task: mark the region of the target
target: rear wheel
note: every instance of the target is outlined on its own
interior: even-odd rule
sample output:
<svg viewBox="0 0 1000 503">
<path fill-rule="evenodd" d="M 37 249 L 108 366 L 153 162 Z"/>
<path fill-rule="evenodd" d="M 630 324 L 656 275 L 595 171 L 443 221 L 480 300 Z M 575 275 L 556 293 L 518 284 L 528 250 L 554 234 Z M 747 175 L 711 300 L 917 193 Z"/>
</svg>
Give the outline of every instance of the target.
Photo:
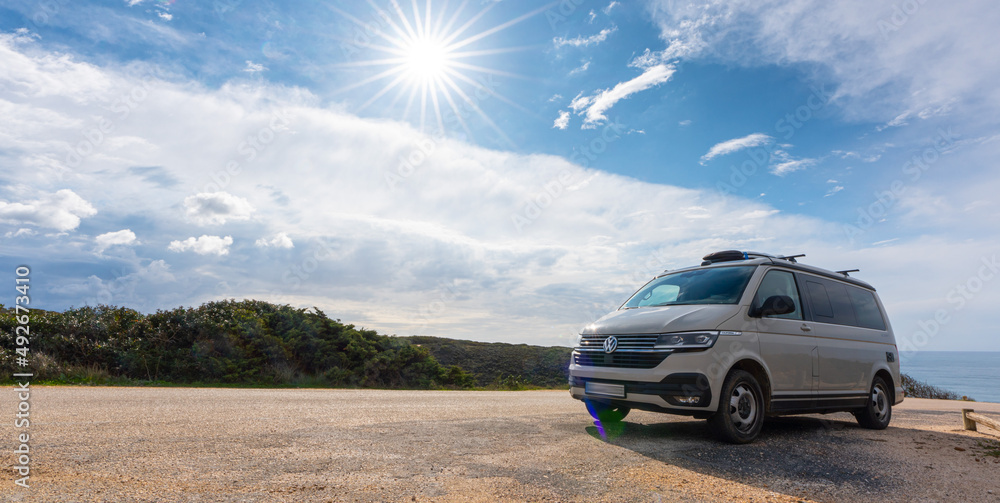
<svg viewBox="0 0 1000 503">
<path fill-rule="evenodd" d="M 719 409 L 709 420 L 711 427 L 720 438 L 728 442 L 741 444 L 753 441 L 758 435 L 762 427 L 765 411 L 763 395 L 759 384 L 753 374 L 740 370 L 733 370 L 728 374 L 721 391 Z"/>
<path fill-rule="evenodd" d="M 588 411 L 593 418 L 603 423 L 620 422 L 627 416 L 631 409 L 627 407 L 614 407 L 607 403 L 595 401 L 587 400 L 586 404 Z"/>
<path fill-rule="evenodd" d="M 888 386 L 882 377 L 876 376 L 873 381 L 866 405 L 865 407 L 853 413 L 861 427 L 879 430 L 887 428 L 891 419 L 892 400 L 890 397 Z"/>
</svg>

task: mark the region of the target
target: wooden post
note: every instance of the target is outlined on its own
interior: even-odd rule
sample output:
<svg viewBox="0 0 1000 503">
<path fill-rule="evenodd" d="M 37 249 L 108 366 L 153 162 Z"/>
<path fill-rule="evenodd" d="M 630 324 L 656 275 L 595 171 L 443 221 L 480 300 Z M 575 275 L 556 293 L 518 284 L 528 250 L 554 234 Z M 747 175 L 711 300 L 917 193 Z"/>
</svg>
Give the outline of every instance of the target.
<svg viewBox="0 0 1000 503">
<path fill-rule="evenodd" d="M 965 430 L 973 431 L 977 431 L 976 422 L 968 417 L 968 413 L 974 413 L 974 409 L 962 409 L 962 415 L 964 427 Z"/>
<path fill-rule="evenodd" d="M 977 422 L 983 425 L 994 429 L 1000 431 L 1000 420 L 980 414 L 971 410 L 963 416 L 973 422 L 973 430 L 975 430 L 975 423 Z M 970 429 L 967 426 L 966 429 Z"/>
</svg>

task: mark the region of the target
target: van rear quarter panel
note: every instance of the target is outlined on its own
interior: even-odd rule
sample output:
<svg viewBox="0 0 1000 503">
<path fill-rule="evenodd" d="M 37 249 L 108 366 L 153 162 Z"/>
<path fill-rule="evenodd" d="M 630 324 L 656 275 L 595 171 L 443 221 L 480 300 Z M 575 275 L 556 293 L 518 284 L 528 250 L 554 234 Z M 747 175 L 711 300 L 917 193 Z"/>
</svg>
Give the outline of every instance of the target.
<svg viewBox="0 0 1000 503">
<path fill-rule="evenodd" d="M 886 351 L 893 351 L 895 355 L 894 362 L 887 363 L 888 370 L 894 381 L 895 391 L 895 404 L 902 402 L 904 398 L 904 394 L 902 386 L 900 356 L 894 332 L 892 328 L 890 318 L 879 295 L 875 294 L 876 301 L 886 324 L 887 344 L 892 344 L 892 349 L 886 349 Z"/>
<path fill-rule="evenodd" d="M 823 323 L 810 322 L 819 342 L 819 372 L 820 376 L 819 389 L 820 393 L 837 391 L 848 392 L 867 392 L 874 376 L 874 369 L 880 363 L 884 364 L 888 361 L 886 353 L 895 351 L 887 333 L 883 331 Z"/>
</svg>

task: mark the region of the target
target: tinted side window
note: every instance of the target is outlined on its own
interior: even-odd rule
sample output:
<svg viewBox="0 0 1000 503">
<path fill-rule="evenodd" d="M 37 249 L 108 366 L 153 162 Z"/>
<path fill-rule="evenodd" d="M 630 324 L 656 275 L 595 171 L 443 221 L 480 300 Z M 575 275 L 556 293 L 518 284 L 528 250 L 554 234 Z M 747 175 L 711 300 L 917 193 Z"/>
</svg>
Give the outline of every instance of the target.
<svg viewBox="0 0 1000 503">
<path fill-rule="evenodd" d="M 856 287 L 847 287 L 849 296 L 855 312 L 857 320 L 857 326 L 879 330 L 885 330 L 886 326 L 882 315 L 872 292 Z"/>
<path fill-rule="evenodd" d="M 847 286 L 837 282 L 824 280 L 829 294 L 831 303 L 834 311 L 834 323 L 844 325 L 857 326 L 857 322 L 853 306 L 847 291 Z"/>
<path fill-rule="evenodd" d="M 815 321 L 829 322 L 833 323 L 833 309 L 828 294 L 824 285 L 814 280 L 809 279 L 805 281 L 809 294 L 810 300 L 810 304 Z"/>
<path fill-rule="evenodd" d="M 858 326 L 855 310 L 851 299 L 848 294 L 847 285 L 834 281 L 821 278 L 809 277 L 806 282 L 809 294 L 813 320 L 818 322 L 831 323 L 843 325 Z"/>
<path fill-rule="evenodd" d="M 778 295 L 791 297 L 795 310 L 791 313 L 780 315 L 768 316 L 775 318 L 795 319 L 799 320 L 803 319 L 800 300 L 793 274 L 785 271 L 772 270 L 768 272 L 762 280 L 754 299 L 754 307 L 759 308 L 768 297 Z"/>
</svg>

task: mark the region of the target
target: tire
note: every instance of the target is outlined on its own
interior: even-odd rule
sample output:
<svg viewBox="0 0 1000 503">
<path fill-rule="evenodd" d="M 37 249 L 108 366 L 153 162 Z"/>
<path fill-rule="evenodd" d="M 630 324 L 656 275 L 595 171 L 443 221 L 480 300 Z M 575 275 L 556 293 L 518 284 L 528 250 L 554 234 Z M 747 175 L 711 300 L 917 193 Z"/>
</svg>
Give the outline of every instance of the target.
<svg viewBox="0 0 1000 503">
<path fill-rule="evenodd" d="M 621 422 L 627 416 L 631 409 L 627 407 L 613 407 L 607 403 L 588 400 L 585 401 L 589 414 L 596 420 L 605 423 Z"/>
<path fill-rule="evenodd" d="M 873 380 L 866 406 L 859 410 L 854 412 L 855 417 L 860 425 L 865 428 L 879 430 L 886 429 L 891 421 L 892 407 L 892 400 L 889 391 L 890 388 L 882 377 L 876 376 Z"/>
<path fill-rule="evenodd" d="M 753 375 L 745 371 L 739 370 L 732 370 L 727 376 L 721 390 L 719 409 L 709 420 L 709 424 L 719 438 L 727 442 L 738 444 L 744 444 L 753 441 L 759 434 L 763 424 L 765 412 L 764 399 L 759 383 Z"/>
</svg>

